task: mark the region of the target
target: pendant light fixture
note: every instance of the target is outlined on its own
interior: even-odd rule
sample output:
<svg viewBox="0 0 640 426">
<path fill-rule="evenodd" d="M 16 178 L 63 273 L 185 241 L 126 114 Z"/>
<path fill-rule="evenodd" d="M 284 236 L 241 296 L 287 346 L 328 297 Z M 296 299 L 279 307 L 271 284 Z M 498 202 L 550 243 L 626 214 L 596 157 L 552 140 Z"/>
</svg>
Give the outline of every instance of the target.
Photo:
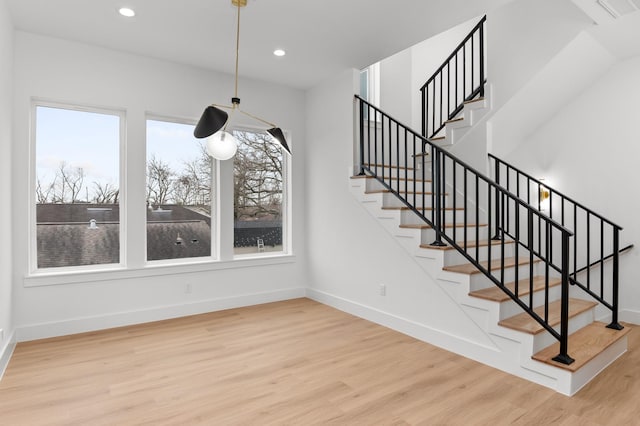
<svg viewBox="0 0 640 426">
<path fill-rule="evenodd" d="M 240 27 L 240 9 L 247 5 L 247 0 L 231 0 L 232 5 L 237 6 L 236 58 L 235 69 L 235 89 L 234 96 L 231 100 L 232 105 L 228 106 L 213 104 L 206 107 L 194 130 L 194 136 L 197 138 L 207 138 L 207 151 L 213 157 L 219 160 L 226 160 L 232 158 L 235 154 L 237 150 L 237 141 L 232 134 L 226 132 L 226 128 L 229 122 L 229 114 L 223 109 L 230 110 L 232 114 L 236 111 L 271 127 L 266 130 L 290 155 L 291 152 L 287 144 L 283 131 L 274 124 L 241 110 L 240 107 L 240 99 L 238 96 L 238 62 Z"/>
</svg>

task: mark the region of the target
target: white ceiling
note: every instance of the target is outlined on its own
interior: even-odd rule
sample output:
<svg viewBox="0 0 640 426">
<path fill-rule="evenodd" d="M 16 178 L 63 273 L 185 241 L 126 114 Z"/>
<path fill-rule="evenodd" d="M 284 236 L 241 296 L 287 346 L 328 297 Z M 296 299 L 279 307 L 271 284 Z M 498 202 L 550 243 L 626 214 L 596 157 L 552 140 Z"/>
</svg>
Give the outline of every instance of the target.
<svg viewBox="0 0 640 426">
<path fill-rule="evenodd" d="M 511 0 L 248 0 L 249 5 L 241 10 L 240 75 L 303 89 L 311 87 L 347 68 L 362 68 Z M 236 9 L 229 0 L 6 0 L 17 29 L 96 45 L 233 74 L 235 63 Z M 138 14 L 129 20 L 116 12 L 122 6 L 132 7 Z M 281 59 L 271 54 L 275 48 L 285 48 L 288 54 Z"/>
</svg>

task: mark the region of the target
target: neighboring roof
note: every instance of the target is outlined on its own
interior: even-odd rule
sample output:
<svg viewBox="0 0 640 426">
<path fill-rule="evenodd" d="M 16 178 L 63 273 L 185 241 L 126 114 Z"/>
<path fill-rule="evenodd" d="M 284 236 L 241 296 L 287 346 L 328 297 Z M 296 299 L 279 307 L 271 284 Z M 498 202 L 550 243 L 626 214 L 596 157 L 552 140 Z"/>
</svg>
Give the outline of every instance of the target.
<svg viewBox="0 0 640 426">
<path fill-rule="evenodd" d="M 120 263 L 119 239 L 119 204 L 38 204 L 37 209 L 37 244 L 39 268 Z M 181 206 L 171 205 L 163 205 L 160 210 L 147 210 L 147 260 L 171 259 L 209 256 L 211 252 L 211 240 L 210 217 Z M 91 227 L 91 220 L 96 220 L 95 227 Z"/>
<path fill-rule="evenodd" d="M 185 221 L 183 222 L 151 222 L 147 224 L 147 260 L 171 259 L 211 256 L 211 229 L 209 225 L 203 221 Z"/>
<path fill-rule="evenodd" d="M 96 229 L 90 229 L 88 224 L 53 224 L 37 225 L 37 232 L 38 268 L 119 263 L 119 224 L 111 224 L 100 224 Z"/>
<path fill-rule="evenodd" d="M 95 219 L 98 223 L 103 222 L 119 222 L 119 204 L 99 204 L 75 203 L 73 204 L 37 204 L 36 215 L 37 223 L 89 223 L 90 219 Z M 201 220 L 210 225 L 210 216 L 181 205 L 162 205 L 160 206 L 154 206 L 153 209 L 147 209 L 147 221 L 154 222 Z"/>
<path fill-rule="evenodd" d="M 119 219 L 119 205 L 109 204 L 38 204 L 37 209 L 37 247 L 39 268 L 104 264 L 116 264 L 120 262 Z M 205 214 L 178 205 L 164 205 L 159 209 L 147 210 L 147 260 L 153 260 L 204 257 L 211 255 L 211 218 Z M 282 220 L 277 220 L 235 221 L 234 247 L 255 246 L 259 238 L 267 245 L 282 245 Z M 91 225 L 91 220 L 95 220 L 95 226 Z"/>
</svg>

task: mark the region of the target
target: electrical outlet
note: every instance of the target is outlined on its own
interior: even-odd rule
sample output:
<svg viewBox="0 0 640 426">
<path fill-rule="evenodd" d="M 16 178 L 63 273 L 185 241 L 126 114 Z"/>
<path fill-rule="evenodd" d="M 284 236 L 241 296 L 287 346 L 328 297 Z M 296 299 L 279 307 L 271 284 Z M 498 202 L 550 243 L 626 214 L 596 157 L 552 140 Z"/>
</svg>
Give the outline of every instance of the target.
<svg viewBox="0 0 640 426">
<path fill-rule="evenodd" d="M 382 296 L 386 296 L 386 285 L 384 284 L 380 284 L 379 287 L 379 295 Z"/>
<path fill-rule="evenodd" d="M 191 294 L 192 292 L 192 285 L 189 283 L 187 283 L 185 287 L 185 293 L 187 294 Z"/>
</svg>

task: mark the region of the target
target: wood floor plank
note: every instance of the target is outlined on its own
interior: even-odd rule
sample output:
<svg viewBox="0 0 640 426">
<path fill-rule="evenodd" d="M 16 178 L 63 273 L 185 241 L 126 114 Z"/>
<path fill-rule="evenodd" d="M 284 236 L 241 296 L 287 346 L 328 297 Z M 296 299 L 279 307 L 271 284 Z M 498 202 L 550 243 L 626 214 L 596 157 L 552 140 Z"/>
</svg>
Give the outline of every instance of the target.
<svg viewBox="0 0 640 426">
<path fill-rule="evenodd" d="M 122 328 L 18 344 L 0 386 L 0 425 L 141 425 L 373 425 L 566 424 L 634 424 L 637 420 L 636 398 L 640 395 L 640 333 L 629 333 L 630 350 L 573 399 L 396 332 L 307 299 L 298 299 Z"/>
</svg>

